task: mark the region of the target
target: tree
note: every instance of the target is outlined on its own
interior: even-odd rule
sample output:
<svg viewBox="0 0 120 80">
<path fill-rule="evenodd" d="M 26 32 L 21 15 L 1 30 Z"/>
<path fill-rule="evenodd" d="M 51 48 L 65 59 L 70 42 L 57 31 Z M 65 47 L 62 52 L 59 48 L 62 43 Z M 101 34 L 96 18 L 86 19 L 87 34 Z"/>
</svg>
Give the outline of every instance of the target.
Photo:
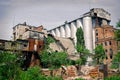
<svg viewBox="0 0 120 80">
<path fill-rule="evenodd" d="M 56 41 L 54 38 L 54 36 L 50 35 L 49 35 L 47 39 L 45 40 L 47 40 L 45 48 L 42 52 L 40 56 L 40 59 L 42 60 L 40 60 L 43 67 L 46 68 L 57 68 L 61 66 L 62 64 L 66 64 L 67 62 L 66 61 L 67 57 L 67 53 L 63 52 L 52 51 L 49 46 L 51 42 L 52 43 Z"/>
<path fill-rule="evenodd" d="M 113 62 L 111 67 L 114 68 L 118 68 L 118 66 L 120 69 L 120 51 L 118 51 L 118 52 L 114 57 L 112 61 Z M 117 42 L 118 50 L 119 48 L 119 44 L 118 43 L 120 40 L 120 19 L 117 23 L 116 27 L 118 28 L 115 32 L 115 38 Z M 118 64 L 118 62 L 119 63 L 119 67 Z"/>
<path fill-rule="evenodd" d="M 60 77 L 54 77 L 56 76 L 52 77 L 53 76 L 47 76 L 43 75 L 39 66 L 36 66 L 28 68 L 28 70 L 26 71 L 20 71 L 20 73 L 21 74 L 17 75 L 17 78 L 13 80 L 62 80 L 62 78 Z"/>
<path fill-rule="evenodd" d="M 119 67 L 120 61 L 120 52 L 118 52 L 113 58 L 112 62 L 112 66 L 110 67 L 115 68 L 119 68 L 120 66 Z"/>
<path fill-rule="evenodd" d="M 120 19 L 117 23 L 116 27 L 118 27 L 119 29 L 120 25 Z"/>
<path fill-rule="evenodd" d="M 101 64 L 99 63 L 104 61 L 103 60 L 105 57 L 105 53 L 104 49 L 102 45 L 100 45 L 96 46 L 97 47 L 93 50 L 95 51 L 94 57 L 94 60 L 97 61 L 97 64 Z"/>
<path fill-rule="evenodd" d="M 119 29 L 116 29 L 115 34 L 115 39 L 117 42 L 118 50 L 119 48 L 119 44 L 118 43 L 120 40 L 120 19 L 117 23 L 116 27 Z"/>
<path fill-rule="evenodd" d="M 105 80 L 120 80 L 120 76 L 118 75 L 113 75 L 115 76 L 111 76 L 104 79 Z"/>
<path fill-rule="evenodd" d="M 0 60 L 1 58 L 0 63 L 0 80 L 62 80 L 62 78 L 61 77 L 57 77 L 53 76 L 55 77 L 49 76 L 48 77 L 42 74 L 41 71 L 40 67 L 39 66 L 29 67 L 27 71 L 22 71 L 21 67 L 20 69 L 20 63 L 19 65 L 20 62 L 18 60 L 18 55 L 11 52 L 9 52 L 3 51 L 5 52 L 1 51 L 3 52 L 0 51 Z M 63 58 L 58 58 L 61 59 Z M 62 61 L 63 63 L 63 60 Z"/>
<path fill-rule="evenodd" d="M 85 48 L 84 35 L 82 28 L 80 28 L 82 27 L 78 28 L 76 33 L 77 41 L 76 47 L 78 54 L 79 52 L 80 59 L 78 61 L 80 65 L 81 63 L 81 65 L 86 63 L 87 59 L 87 58 L 89 55 L 89 50 Z"/>
<path fill-rule="evenodd" d="M 46 40 L 45 49 L 45 50 L 50 49 L 49 47 L 50 43 L 56 42 L 55 41 L 53 37 L 54 36 L 48 36 Z"/>
<path fill-rule="evenodd" d="M 17 76 L 19 73 L 20 67 L 20 63 L 19 65 L 17 54 L 15 54 L 11 52 L 2 51 L 1 53 L 0 51 L 0 60 L 1 58 L 0 63 L 0 80 L 14 80 Z"/>
<path fill-rule="evenodd" d="M 64 52 L 55 52 L 47 53 L 49 52 L 44 52 L 43 54 L 42 52 L 41 58 L 41 62 L 43 66 L 43 67 L 50 68 L 59 68 L 62 64 L 66 65 L 67 64 L 66 60 L 67 58 L 67 54 Z"/>
</svg>

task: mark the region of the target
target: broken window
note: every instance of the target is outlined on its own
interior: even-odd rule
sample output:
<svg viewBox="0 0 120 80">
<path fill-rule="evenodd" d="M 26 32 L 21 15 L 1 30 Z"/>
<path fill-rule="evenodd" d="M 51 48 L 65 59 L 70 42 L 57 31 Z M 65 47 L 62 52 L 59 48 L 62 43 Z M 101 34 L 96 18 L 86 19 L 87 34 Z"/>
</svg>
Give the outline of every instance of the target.
<svg viewBox="0 0 120 80">
<path fill-rule="evenodd" d="M 107 46 L 107 42 L 105 42 L 105 46 Z"/>
<path fill-rule="evenodd" d="M 40 50 L 42 47 L 42 45 L 39 45 Z"/>
<path fill-rule="evenodd" d="M 105 52 L 107 53 L 108 51 L 106 48 Z"/>
<path fill-rule="evenodd" d="M 113 55 L 113 51 L 110 47 L 110 59 L 112 59 Z"/>
<path fill-rule="evenodd" d="M 107 59 L 108 59 L 107 55 L 106 58 Z"/>
<path fill-rule="evenodd" d="M 15 46 L 16 45 L 14 41 L 13 43 L 12 41 L 11 46 Z"/>
<path fill-rule="evenodd" d="M 112 45 L 111 41 L 109 41 L 109 45 Z"/>
<path fill-rule="evenodd" d="M 96 30 L 96 36 L 98 36 L 98 30 Z"/>
<path fill-rule="evenodd" d="M 27 44 L 24 44 L 24 47 L 27 47 Z"/>
<path fill-rule="evenodd" d="M 98 37 L 96 37 L 96 43 L 98 41 Z"/>
</svg>

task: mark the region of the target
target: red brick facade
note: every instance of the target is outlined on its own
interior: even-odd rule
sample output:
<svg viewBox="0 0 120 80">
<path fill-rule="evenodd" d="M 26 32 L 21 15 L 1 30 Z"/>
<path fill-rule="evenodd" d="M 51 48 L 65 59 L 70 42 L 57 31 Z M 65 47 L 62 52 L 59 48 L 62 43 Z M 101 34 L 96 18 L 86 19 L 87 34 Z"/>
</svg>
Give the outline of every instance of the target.
<svg viewBox="0 0 120 80">
<path fill-rule="evenodd" d="M 106 58 L 109 64 L 109 61 L 110 63 L 113 57 L 113 54 L 116 54 L 117 52 L 117 44 L 114 38 L 115 27 L 114 29 L 113 26 L 107 25 L 103 25 L 105 26 L 96 26 L 95 29 L 95 45 L 97 46 L 99 44 L 103 45 L 105 52 L 107 56 Z"/>
</svg>

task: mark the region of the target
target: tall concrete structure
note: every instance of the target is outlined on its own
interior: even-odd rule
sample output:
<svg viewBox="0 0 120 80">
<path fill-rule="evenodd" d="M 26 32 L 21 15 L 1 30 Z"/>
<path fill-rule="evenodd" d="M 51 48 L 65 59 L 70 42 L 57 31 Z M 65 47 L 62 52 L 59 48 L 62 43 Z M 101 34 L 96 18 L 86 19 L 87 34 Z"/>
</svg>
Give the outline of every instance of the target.
<svg viewBox="0 0 120 80">
<path fill-rule="evenodd" d="M 57 27 L 48 31 L 50 33 L 54 35 L 54 36 L 66 38 L 72 38 L 72 40 L 73 38 L 75 45 L 77 41 L 76 40 L 76 34 L 77 28 L 81 27 L 83 29 L 84 33 L 85 44 L 86 48 L 90 50 L 91 54 L 92 52 L 95 47 L 95 40 L 94 27 L 97 25 L 101 26 L 104 25 L 109 25 L 109 24 L 111 20 L 110 12 L 109 14 L 108 12 L 101 8 L 94 8 L 92 9 L 88 12 L 82 15 L 81 17 L 69 22 L 65 22 L 64 24 Z"/>
</svg>

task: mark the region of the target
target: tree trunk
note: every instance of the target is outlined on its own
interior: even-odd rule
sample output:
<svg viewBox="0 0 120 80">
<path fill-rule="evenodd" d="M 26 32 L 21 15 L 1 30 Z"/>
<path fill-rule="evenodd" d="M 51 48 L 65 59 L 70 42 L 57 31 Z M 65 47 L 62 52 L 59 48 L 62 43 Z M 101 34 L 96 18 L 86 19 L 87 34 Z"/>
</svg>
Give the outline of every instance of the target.
<svg viewBox="0 0 120 80">
<path fill-rule="evenodd" d="M 97 58 L 97 64 L 99 64 L 99 58 Z"/>
</svg>

